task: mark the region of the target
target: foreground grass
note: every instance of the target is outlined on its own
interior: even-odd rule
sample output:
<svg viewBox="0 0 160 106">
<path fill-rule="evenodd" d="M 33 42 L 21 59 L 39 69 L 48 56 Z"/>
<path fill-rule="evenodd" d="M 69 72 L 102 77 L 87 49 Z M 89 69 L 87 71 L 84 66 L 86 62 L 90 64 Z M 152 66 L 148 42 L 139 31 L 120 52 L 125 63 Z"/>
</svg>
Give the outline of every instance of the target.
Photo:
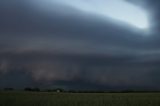
<svg viewBox="0 0 160 106">
<path fill-rule="evenodd" d="M 34 92 L 0 92 L 0 106 L 160 106 L 160 93 L 56 93 Z"/>
</svg>

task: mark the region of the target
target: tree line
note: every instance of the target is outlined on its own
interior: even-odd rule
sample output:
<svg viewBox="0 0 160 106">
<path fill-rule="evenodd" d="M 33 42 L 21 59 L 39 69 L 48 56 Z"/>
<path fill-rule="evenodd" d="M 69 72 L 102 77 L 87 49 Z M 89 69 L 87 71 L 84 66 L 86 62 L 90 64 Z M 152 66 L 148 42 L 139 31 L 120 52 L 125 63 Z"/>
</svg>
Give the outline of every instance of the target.
<svg viewBox="0 0 160 106">
<path fill-rule="evenodd" d="M 31 87 L 27 87 L 21 90 L 16 89 L 12 88 L 5 88 L 0 90 L 3 91 L 26 91 L 30 92 L 28 91 L 33 92 L 56 92 L 71 93 L 145 93 L 150 92 L 152 93 L 157 92 L 155 93 L 159 92 L 160 92 L 160 91 L 148 90 L 149 91 L 145 90 L 66 90 L 61 88 L 49 89 L 41 89 L 37 87 L 33 88 Z"/>
</svg>

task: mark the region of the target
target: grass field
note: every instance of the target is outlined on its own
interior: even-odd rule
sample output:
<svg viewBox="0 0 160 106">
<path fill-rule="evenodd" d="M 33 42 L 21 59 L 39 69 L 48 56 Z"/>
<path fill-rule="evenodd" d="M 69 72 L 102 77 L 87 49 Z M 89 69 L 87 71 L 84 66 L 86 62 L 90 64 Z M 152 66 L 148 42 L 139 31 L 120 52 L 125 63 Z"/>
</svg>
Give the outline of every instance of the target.
<svg viewBox="0 0 160 106">
<path fill-rule="evenodd" d="M 34 92 L 0 92 L 0 106 L 160 106 L 160 93 L 60 93 Z"/>
</svg>

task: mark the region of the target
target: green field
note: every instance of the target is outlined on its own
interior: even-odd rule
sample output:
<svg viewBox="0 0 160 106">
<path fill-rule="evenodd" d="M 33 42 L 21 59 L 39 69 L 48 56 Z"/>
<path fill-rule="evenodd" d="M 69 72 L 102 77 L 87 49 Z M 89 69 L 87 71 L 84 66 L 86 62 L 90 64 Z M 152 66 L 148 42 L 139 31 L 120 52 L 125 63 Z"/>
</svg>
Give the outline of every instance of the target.
<svg viewBox="0 0 160 106">
<path fill-rule="evenodd" d="M 0 92 L 0 106 L 160 106 L 160 93 L 60 93 L 34 92 Z"/>
</svg>

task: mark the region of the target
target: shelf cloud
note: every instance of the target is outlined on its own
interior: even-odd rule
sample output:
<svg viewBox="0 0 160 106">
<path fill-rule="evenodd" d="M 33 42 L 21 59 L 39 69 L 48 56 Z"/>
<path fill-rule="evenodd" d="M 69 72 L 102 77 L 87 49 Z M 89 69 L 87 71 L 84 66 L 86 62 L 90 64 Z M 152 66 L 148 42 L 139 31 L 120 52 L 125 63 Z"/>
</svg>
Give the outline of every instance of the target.
<svg viewBox="0 0 160 106">
<path fill-rule="evenodd" d="M 0 1 L 0 65 L 0 87 L 23 87 L 30 86 L 47 87 L 62 86 L 66 88 L 85 89 L 140 89 L 159 89 L 160 87 L 158 84 L 160 82 L 159 73 L 160 54 L 159 43 L 160 38 L 158 32 L 159 25 L 158 21 L 159 11 L 158 13 L 159 2 L 157 8 L 154 1 L 143 1 L 147 4 L 151 4 L 147 6 L 150 11 L 140 5 L 136 4 L 137 7 L 142 8 L 150 14 L 152 14 L 152 18 L 149 22 L 154 26 L 149 30 L 153 30 L 147 37 L 145 31 L 135 27 L 125 22 L 112 18 L 106 14 L 105 18 L 97 13 L 87 12 L 81 9 L 85 9 L 85 1 L 81 0 L 77 0 L 73 2 L 65 0 L 58 1 L 54 0 L 46 2 L 45 0 L 29 0 L 25 1 L 17 0 L 6 0 L 4 1 Z M 90 10 L 92 5 L 99 5 L 101 8 L 102 3 L 97 4 L 96 0 L 88 0 L 86 7 Z M 133 12 L 126 9 L 124 14 L 119 14 L 124 17 L 128 17 Z M 138 22 L 141 26 L 144 23 L 139 23 L 140 20 L 136 17 L 134 17 L 137 24 Z M 93 9 L 97 12 L 103 12 L 100 7 L 99 9 Z M 121 1 L 113 0 L 116 6 Z M 79 6 L 82 8 L 75 6 L 77 2 L 81 2 Z M 116 10 L 109 10 L 117 16 L 118 14 L 114 12 Z M 121 3 L 130 3 L 122 0 Z M 118 6 L 113 8 L 116 9 L 120 7 Z M 110 0 L 107 1 L 112 4 Z"/>
</svg>

